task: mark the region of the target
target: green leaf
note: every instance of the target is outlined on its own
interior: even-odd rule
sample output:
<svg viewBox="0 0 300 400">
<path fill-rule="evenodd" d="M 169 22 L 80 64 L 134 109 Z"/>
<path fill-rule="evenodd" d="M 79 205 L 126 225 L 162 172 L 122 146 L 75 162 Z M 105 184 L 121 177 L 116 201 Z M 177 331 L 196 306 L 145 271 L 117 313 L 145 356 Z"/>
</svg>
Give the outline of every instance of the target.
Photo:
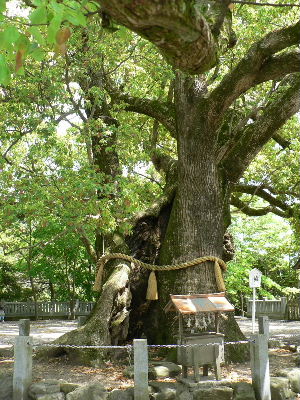
<svg viewBox="0 0 300 400">
<path fill-rule="evenodd" d="M 10 26 L 6 28 L 4 32 L 4 40 L 8 41 L 6 42 L 9 43 L 15 43 L 18 39 L 20 35 L 20 34 L 17 28 L 13 26 Z"/>
<path fill-rule="evenodd" d="M 62 20 L 61 16 L 57 16 L 57 15 L 53 17 L 48 27 L 48 31 L 47 40 L 49 44 L 53 44 L 56 43 L 56 34 L 60 28 L 60 27 Z"/>
<path fill-rule="evenodd" d="M 5 12 L 6 10 L 6 0 L 0 0 L 0 12 Z"/>
<path fill-rule="evenodd" d="M 20 35 L 17 29 L 13 26 L 8 26 L 4 31 L 0 32 L 0 48 L 7 50 L 12 50 L 12 46 L 18 39 Z"/>
<path fill-rule="evenodd" d="M 23 54 L 26 54 L 29 48 L 30 44 L 30 42 L 27 36 L 23 34 L 20 34 L 18 40 L 16 41 L 16 45 L 19 50 L 22 51 Z"/>
<path fill-rule="evenodd" d="M 34 24 L 43 24 L 47 23 L 47 11 L 46 6 L 42 5 L 42 6 L 37 7 L 29 16 L 30 21 Z"/>
<path fill-rule="evenodd" d="M 86 27 L 86 18 L 84 14 L 82 12 L 78 11 L 67 10 L 65 14 L 65 18 L 71 23 L 76 26 L 80 26 L 79 25 Z"/>
<path fill-rule="evenodd" d="M 43 0 L 32 0 L 32 3 L 36 6 L 38 7 L 43 5 Z"/>
<path fill-rule="evenodd" d="M 43 46 L 45 44 L 45 40 L 43 36 L 39 30 L 38 27 L 34 26 L 32 27 L 30 27 L 29 31 L 32 35 L 33 37 L 37 42 L 39 44 Z"/>
<path fill-rule="evenodd" d="M 63 15 L 65 10 L 65 5 L 60 3 L 55 2 L 57 1 L 51 0 L 50 4 L 51 6 L 51 7 L 55 13 L 55 15 L 61 16 L 63 19 Z"/>
<path fill-rule="evenodd" d="M 30 51 L 30 55 L 34 60 L 38 61 L 42 61 L 43 60 L 45 56 L 45 52 L 39 47 L 35 49 L 31 52 Z"/>
<path fill-rule="evenodd" d="M 16 73 L 16 75 L 20 76 L 24 76 L 25 75 L 25 71 L 23 65 L 21 68 L 20 67 Z"/>
<path fill-rule="evenodd" d="M 10 81 L 10 71 L 7 65 L 6 60 L 3 54 L 0 54 L 0 83 L 4 85 L 5 87 Z"/>
</svg>

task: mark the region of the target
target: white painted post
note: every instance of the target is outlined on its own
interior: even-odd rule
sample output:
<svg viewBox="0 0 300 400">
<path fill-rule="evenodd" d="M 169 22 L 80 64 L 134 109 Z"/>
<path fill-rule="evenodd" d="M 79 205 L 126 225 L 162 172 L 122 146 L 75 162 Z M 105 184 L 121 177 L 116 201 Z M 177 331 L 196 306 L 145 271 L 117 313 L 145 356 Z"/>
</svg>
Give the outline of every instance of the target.
<svg viewBox="0 0 300 400">
<path fill-rule="evenodd" d="M 256 288 L 259 288 L 261 284 L 261 280 L 262 272 L 255 268 L 249 272 L 249 284 L 250 288 L 253 288 L 253 292 L 252 309 L 252 334 L 254 333 L 255 329 L 255 320 L 256 304 L 255 300 L 256 296 Z"/>
<path fill-rule="evenodd" d="M 252 382 L 256 397 L 257 400 L 271 400 L 270 379 L 269 368 L 268 345 L 269 328 L 268 321 L 268 317 L 259 317 L 259 326 L 260 330 L 259 334 L 254 334 L 250 335 L 251 342 L 250 349 L 251 362 Z"/>
<path fill-rule="evenodd" d="M 252 334 L 254 334 L 255 330 L 255 321 L 256 305 L 256 289 L 254 286 L 253 291 L 252 308 Z"/>
<path fill-rule="evenodd" d="M 133 339 L 134 357 L 134 400 L 149 400 L 148 383 L 148 360 L 147 339 Z"/>
<path fill-rule="evenodd" d="M 13 400 L 28 400 L 28 389 L 32 381 L 32 337 L 29 336 L 30 325 L 30 321 L 25 319 L 19 321 L 19 336 L 15 337 L 14 352 L 14 363 L 13 386 Z"/>
</svg>

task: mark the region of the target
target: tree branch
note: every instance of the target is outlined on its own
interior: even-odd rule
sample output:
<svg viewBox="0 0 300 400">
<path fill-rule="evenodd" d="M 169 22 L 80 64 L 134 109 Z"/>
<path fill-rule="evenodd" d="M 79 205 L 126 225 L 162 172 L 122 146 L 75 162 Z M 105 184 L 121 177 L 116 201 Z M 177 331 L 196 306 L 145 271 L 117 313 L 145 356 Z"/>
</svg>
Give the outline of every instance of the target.
<svg viewBox="0 0 300 400">
<path fill-rule="evenodd" d="M 230 203 L 241 211 L 247 215 L 252 216 L 262 216 L 267 214 L 270 212 L 285 218 L 289 216 L 286 213 L 279 209 L 275 207 L 270 206 L 262 208 L 257 208 L 259 209 L 249 207 L 248 205 L 237 197 L 231 195 L 231 199 Z"/>
<path fill-rule="evenodd" d="M 114 101 L 119 103 L 122 102 L 126 103 L 125 110 L 130 112 L 134 112 L 146 115 L 155 119 L 163 125 L 169 131 L 172 136 L 176 136 L 175 124 L 175 120 L 174 115 L 175 111 L 172 103 L 156 100 L 145 98 L 139 98 L 122 92 L 119 88 L 115 87 L 111 81 L 105 76 L 105 88 L 106 90 Z"/>
<path fill-rule="evenodd" d="M 297 24 L 269 33 L 263 38 L 252 46 L 243 58 L 231 72 L 226 75 L 218 86 L 211 93 L 209 97 L 212 104 L 213 113 L 212 118 L 220 121 L 225 112 L 238 97 L 252 87 L 258 84 L 271 79 L 278 79 L 290 73 L 299 71 L 300 65 L 299 53 L 295 52 L 273 56 L 276 53 L 294 45 L 298 45 L 300 38 L 300 21 Z"/>
<path fill-rule="evenodd" d="M 278 143 L 282 148 L 283 149 L 284 149 L 288 148 L 291 144 L 292 143 L 288 140 L 284 138 L 280 135 L 277 133 L 275 133 L 272 135 L 272 139 Z"/>
<path fill-rule="evenodd" d="M 96 252 L 89 239 L 83 227 L 76 226 L 78 227 L 75 227 L 75 231 L 78 233 L 81 240 L 86 249 L 87 252 L 93 263 L 96 263 L 97 261 L 97 256 Z"/>
<path fill-rule="evenodd" d="M 291 207 L 288 204 L 281 200 L 276 197 L 268 191 L 265 189 L 263 185 L 261 186 L 242 184 L 236 184 L 233 188 L 234 192 L 251 194 L 251 195 L 260 197 L 261 198 L 269 203 L 269 204 L 277 209 L 279 209 L 287 215 L 285 216 L 292 216 L 293 212 Z"/>
<path fill-rule="evenodd" d="M 300 98 L 299 94 L 300 86 L 300 74 L 294 74 L 287 79 L 287 87 L 284 91 L 281 84 L 275 93 L 276 98 L 266 106 L 263 113 L 253 123 L 246 126 L 239 138 L 228 143 L 227 150 L 224 155 L 222 164 L 226 171 L 228 177 L 232 182 L 236 182 L 241 176 L 253 159 L 261 149 L 271 138 L 278 129 L 293 115 L 300 109 Z"/>
<path fill-rule="evenodd" d="M 98 0 L 102 10 L 116 21 L 145 38 L 154 44 L 173 67 L 187 73 L 194 74 L 202 73 L 210 69 L 215 63 L 217 59 L 217 45 L 211 31 L 209 24 L 201 13 L 198 2 L 187 0 L 180 0 L 175 2 L 172 0 L 156 1 L 150 0 L 136 1 L 120 0 Z M 211 2 L 211 6 L 218 15 L 224 7 L 227 7 L 230 1 L 226 1 L 220 2 Z"/>
</svg>

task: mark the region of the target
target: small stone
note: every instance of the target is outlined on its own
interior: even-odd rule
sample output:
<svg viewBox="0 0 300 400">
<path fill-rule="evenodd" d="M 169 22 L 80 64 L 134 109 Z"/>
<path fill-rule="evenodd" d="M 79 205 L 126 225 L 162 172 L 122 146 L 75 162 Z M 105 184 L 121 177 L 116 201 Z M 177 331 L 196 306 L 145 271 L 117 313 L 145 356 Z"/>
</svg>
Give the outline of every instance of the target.
<svg viewBox="0 0 300 400">
<path fill-rule="evenodd" d="M 161 362 L 153 362 L 149 365 L 148 372 L 148 376 L 149 380 L 153 380 L 157 379 L 166 378 L 171 377 L 169 378 L 175 377 L 181 374 L 181 368 L 176 364 L 171 362 L 163 361 Z M 127 367 L 124 371 L 124 376 L 128 378 L 133 379 L 134 375 L 134 366 L 129 366 L 131 367 Z"/>
<path fill-rule="evenodd" d="M 272 400 L 283 400 L 290 399 L 292 394 L 291 395 L 291 391 L 289 387 L 289 381 L 287 378 L 279 377 L 271 377 L 271 396 Z"/>
<path fill-rule="evenodd" d="M 294 368 L 290 369 L 283 369 L 278 371 L 277 374 L 279 376 L 287 378 L 289 380 L 289 384 L 292 391 L 296 393 L 300 393 L 300 368 Z"/>
<path fill-rule="evenodd" d="M 156 400 L 174 400 L 176 397 L 176 390 L 177 384 L 172 382 L 149 382 L 149 386 L 153 389 L 152 393 L 153 393 L 152 397 Z"/>
<path fill-rule="evenodd" d="M 34 398 L 37 400 L 65 400 L 65 395 L 63 393 L 59 392 L 60 393 L 54 393 L 38 395 Z"/>
<path fill-rule="evenodd" d="M 206 389 L 198 389 L 194 391 L 193 396 L 193 400 L 204 400 L 202 399 L 209 400 L 232 400 L 233 398 L 233 389 L 229 387 L 223 386 L 225 387 L 217 387 Z"/>
<path fill-rule="evenodd" d="M 134 398 L 134 392 L 133 388 L 130 388 L 125 390 L 115 389 L 109 393 L 108 398 L 110 400 L 133 400 Z"/>
<path fill-rule="evenodd" d="M 29 395 L 34 398 L 35 395 L 42 394 L 47 394 L 60 392 L 60 382 L 57 380 L 50 379 L 48 380 L 43 380 L 39 382 L 31 384 L 29 388 Z"/>
<path fill-rule="evenodd" d="M 73 391 L 82 386 L 83 385 L 73 383 L 63 382 L 61 383 L 60 384 L 60 391 L 66 394 L 67 394 Z"/>
<path fill-rule="evenodd" d="M 193 398 L 192 394 L 188 391 L 185 391 L 181 393 L 177 396 L 178 400 L 193 400 Z"/>
<path fill-rule="evenodd" d="M 13 396 L 13 376 L 11 375 L 2 375 L 1 373 L 0 378 L 0 400 L 11 400 Z"/>
<path fill-rule="evenodd" d="M 96 382 L 94 382 L 90 384 L 79 388 L 74 391 L 67 394 L 66 396 L 66 400 L 106 400 L 108 397 L 108 393 L 102 384 Z"/>
<path fill-rule="evenodd" d="M 300 355 L 297 355 L 296 360 L 295 358 L 295 363 L 297 367 L 300 367 Z"/>
<path fill-rule="evenodd" d="M 171 377 L 175 377 L 181 374 L 181 366 L 180 368 L 177 364 L 170 362 L 164 361 L 162 362 L 152 362 L 151 365 L 154 368 L 156 375 L 157 378 Z"/>
<path fill-rule="evenodd" d="M 234 390 L 233 400 L 255 400 L 255 394 L 252 385 L 249 383 L 243 382 L 239 382 L 235 385 Z"/>
</svg>

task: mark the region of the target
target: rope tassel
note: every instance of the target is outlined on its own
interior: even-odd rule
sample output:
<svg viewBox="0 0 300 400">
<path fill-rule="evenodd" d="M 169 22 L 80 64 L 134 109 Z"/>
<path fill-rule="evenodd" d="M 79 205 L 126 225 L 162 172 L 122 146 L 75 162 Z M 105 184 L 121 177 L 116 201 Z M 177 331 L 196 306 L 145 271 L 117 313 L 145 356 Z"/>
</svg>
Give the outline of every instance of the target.
<svg viewBox="0 0 300 400">
<path fill-rule="evenodd" d="M 218 262 L 216 260 L 214 264 L 214 269 L 217 286 L 220 292 L 225 292 L 226 290 L 224 282 L 222 273 L 221 268 Z"/>
<path fill-rule="evenodd" d="M 154 271 L 151 271 L 150 275 L 149 275 L 147 292 L 146 295 L 146 299 L 149 300 L 158 300 L 157 281 L 156 276 Z"/>
</svg>

